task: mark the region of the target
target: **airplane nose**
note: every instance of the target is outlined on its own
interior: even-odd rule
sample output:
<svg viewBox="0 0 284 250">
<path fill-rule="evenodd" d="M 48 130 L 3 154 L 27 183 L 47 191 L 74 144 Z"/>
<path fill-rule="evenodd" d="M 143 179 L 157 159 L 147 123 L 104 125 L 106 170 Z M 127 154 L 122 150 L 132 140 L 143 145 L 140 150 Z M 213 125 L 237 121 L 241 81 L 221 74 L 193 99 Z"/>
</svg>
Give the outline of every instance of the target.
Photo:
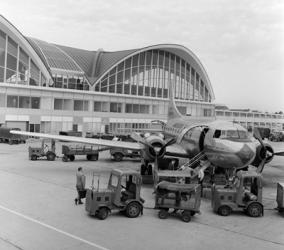
<svg viewBox="0 0 284 250">
<path fill-rule="evenodd" d="M 253 150 L 253 148 L 246 144 L 243 145 L 243 146 L 237 154 L 237 155 L 240 159 L 241 161 L 244 165 L 248 164 L 253 161 L 253 160 L 255 156 L 255 150 Z"/>
</svg>

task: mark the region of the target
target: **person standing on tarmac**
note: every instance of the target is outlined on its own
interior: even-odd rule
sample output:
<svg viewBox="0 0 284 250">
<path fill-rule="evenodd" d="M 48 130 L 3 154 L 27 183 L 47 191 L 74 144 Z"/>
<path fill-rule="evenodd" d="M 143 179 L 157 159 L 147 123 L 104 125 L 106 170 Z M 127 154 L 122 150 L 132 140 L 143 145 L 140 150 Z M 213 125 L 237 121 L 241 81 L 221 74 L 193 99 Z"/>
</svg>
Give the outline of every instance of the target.
<svg viewBox="0 0 284 250">
<path fill-rule="evenodd" d="M 85 192 L 85 186 L 86 178 L 83 172 L 83 171 L 82 167 L 79 167 L 77 172 L 76 175 L 76 187 L 78 195 L 76 199 L 75 197 L 75 204 L 82 204 L 84 203 L 80 200 L 83 198 L 86 198 L 84 197 L 86 196 L 81 194 Z"/>
</svg>

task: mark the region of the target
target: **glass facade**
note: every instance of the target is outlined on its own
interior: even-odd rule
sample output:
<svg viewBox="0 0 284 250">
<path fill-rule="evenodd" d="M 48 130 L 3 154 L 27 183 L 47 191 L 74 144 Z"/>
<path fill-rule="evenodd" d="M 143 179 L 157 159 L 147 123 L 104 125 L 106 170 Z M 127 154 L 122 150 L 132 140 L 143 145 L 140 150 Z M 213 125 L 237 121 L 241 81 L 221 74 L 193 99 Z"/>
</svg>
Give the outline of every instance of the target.
<svg viewBox="0 0 284 250">
<path fill-rule="evenodd" d="M 0 30 L 0 82 L 4 82 L 16 84 L 22 84 L 27 85 L 40 86 L 46 81 L 42 75 L 39 69 L 33 61 L 23 49 L 11 38 L 7 34 Z"/>
<path fill-rule="evenodd" d="M 120 63 L 103 76 L 101 80 L 95 85 L 95 91 L 102 92 L 141 96 L 146 96 L 160 98 L 168 98 L 168 93 L 172 83 L 174 84 L 175 96 L 176 99 L 206 102 L 211 102 L 211 96 L 207 87 L 204 81 L 193 67 L 187 62 L 178 56 L 163 50 L 151 50 L 139 53 L 131 57 Z"/>
</svg>

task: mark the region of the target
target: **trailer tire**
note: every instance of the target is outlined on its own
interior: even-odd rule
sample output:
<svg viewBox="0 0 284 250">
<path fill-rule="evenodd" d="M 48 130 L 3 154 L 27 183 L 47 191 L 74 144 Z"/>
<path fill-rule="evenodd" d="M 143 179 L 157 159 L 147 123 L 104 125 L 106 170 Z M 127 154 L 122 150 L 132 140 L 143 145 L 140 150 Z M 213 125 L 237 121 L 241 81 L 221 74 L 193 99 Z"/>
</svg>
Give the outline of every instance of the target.
<svg viewBox="0 0 284 250">
<path fill-rule="evenodd" d="M 74 161 L 75 160 L 75 156 L 74 155 L 70 155 L 68 156 L 70 160 L 70 161 Z"/>
<path fill-rule="evenodd" d="M 67 162 L 68 160 L 68 158 L 65 154 L 62 158 L 63 163 L 64 162 Z"/>
<path fill-rule="evenodd" d="M 98 159 L 98 155 L 87 155 L 86 157 L 88 161 L 97 161 Z"/>
<path fill-rule="evenodd" d="M 108 216 L 109 212 L 107 208 L 105 207 L 101 207 L 99 210 L 97 215 L 100 220 L 105 220 Z"/>
<path fill-rule="evenodd" d="M 46 156 L 48 161 L 54 161 L 56 157 L 56 155 L 52 152 L 47 152 Z"/>
<path fill-rule="evenodd" d="M 186 222 L 187 223 L 191 221 L 191 215 L 190 211 L 183 211 L 182 214 L 182 218 L 181 216 L 182 221 Z"/>
<path fill-rule="evenodd" d="M 112 156 L 114 156 L 115 161 L 119 162 L 122 161 L 123 157 L 123 154 L 119 153 L 116 153 Z"/>
<path fill-rule="evenodd" d="M 96 154 L 97 155 L 92 155 L 92 159 L 93 161 L 97 161 L 98 159 L 98 155 Z"/>
</svg>

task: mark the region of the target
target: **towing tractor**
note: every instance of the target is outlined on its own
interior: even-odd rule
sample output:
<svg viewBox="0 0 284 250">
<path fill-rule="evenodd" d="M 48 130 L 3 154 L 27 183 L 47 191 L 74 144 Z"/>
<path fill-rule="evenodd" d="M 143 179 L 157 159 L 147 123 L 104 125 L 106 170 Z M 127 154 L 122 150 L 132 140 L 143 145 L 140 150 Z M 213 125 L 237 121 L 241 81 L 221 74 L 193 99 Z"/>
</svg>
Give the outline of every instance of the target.
<svg viewBox="0 0 284 250">
<path fill-rule="evenodd" d="M 98 183 L 97 188 L 94 188 L 94 175 L 93 178 L 92 187 L 89 189 L 87 189 L 86 196 L 86 200 L 85 209 L 90 215 L 95 216 L 102 220 L 106 219 L 111 212 L 115 210 L 123 212 L 127 217 L 132 218 L 138 217 L 138 216 L 143 214 L 143 206 L 144 200 L 140 196 L 140 192 L 141 188 L 142 180 L 141 174 L 132 170 L 127 170 L 113 169 L 109 178 L 108 185 L 106 189 L 99 189 L 99 176 L 98 179 Z"/>
<path fill-rule="evenodd" d="M 34 161 L 40 158 L 45 158 L 49 161 L 54 161 L 56 157 L 55 148 L 55 140 L 51 140 L 51 146 L 48 145 L 45 140 L 42 140 L 41 143 L 41 147 L 31 147 L 31 145 L 28 149 L 29 155 L 29 159 L 33 161 Z"/>
<path fill-rule="evenodd" d="M 234 178 L 232 179 L 231 183 L 224 186 L 212 185 L 212 199 L 211 203 L 214 211 L 223 216 L 227 216 L 231 214 L 232 211 L 243 211 L 252 217 L 258 217 L 263 216 L 262 191 L 262 181 L 261 174 L 256 172 L 238 171 Z"/>
</svg>

